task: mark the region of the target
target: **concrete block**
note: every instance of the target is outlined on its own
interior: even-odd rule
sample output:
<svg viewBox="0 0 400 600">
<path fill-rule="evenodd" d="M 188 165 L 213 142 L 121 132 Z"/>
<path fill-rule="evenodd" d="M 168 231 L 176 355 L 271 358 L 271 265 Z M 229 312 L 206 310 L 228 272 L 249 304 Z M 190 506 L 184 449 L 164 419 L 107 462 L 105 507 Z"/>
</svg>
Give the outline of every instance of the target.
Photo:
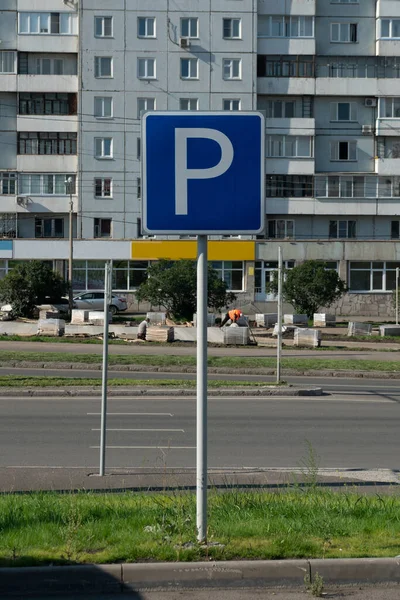
<svg viewBox="0 0 400 600">
<path fill-rule="evenodd" d="M 60 313 L 58 310 L 54 309 L 44 309 L 39 311 L 39 318 L 40 320 L 53 319 L 59 319 L 60 317 Z"/>
<path fill-rule="evenodd" d="M 319 347 L 321 343 L 321 333 L 319 330 L 309 329 L 296 329 L 294 336 L 294 346 Z"/>
<path fill-rule="evenodd" d="M 247 345 L 249 342 L 249 327 L 238 327 L 230 326 L 228 327 L 224 327 L 222 330 L 224 334 L 224 339 L 223 343 L 226 345 Z"/>
<path fill-rule="evenodd" d="M 353 322 L 349 322 L 348 325 L 348 336 L 363 335 L 372 335 L 372 324 Z"/>
<path fill-rule="evenodd" d="M 103 326 L 104 324 L 104 318 L 105 314 L 104 311 L 89 311 L 88 320 L 89 323 L 93 325 L 99 326 Z M 110 312 L 109 315 L 109 323 L 112 323 L 112 316 Z"/>
<path fill-rule="evenodd" d="M 278 319 L 277 313 L 270 313 L 262 314 L 264 313 L 259 313 L 255 315 L 255 319 L 257 326 L 258 327 L 262 327 L 269 328 L 276 324 Z"/>
<path fill-rule="evenodd" d="M 282 325 L 282 337 L 286 339 L 294 339 L 294 334 L 297 329 L 297 326 L 291 325 Z M 272 336 L 275 337 L 278 335 L 278 324 L 276 324 L 273 331 Z"/>
<path fill-rule="evenodd" d="M 174 342 L 174 327 L 148 327 L 146 334 L 146 341 L 159 342 Z"/>
<path fill-rule="evenodd" d="M 313 321 L 314 327 L 332 327 L 336 326 L 336 316 L 331 314 L 323 313 L 315 313 L 313 316 Z"/>
<path fill-rule="evenodd" d="M 72 311 L 71 320 L 71 324 L 79 324 L 88 323 L 89 319 L 89 310 L 83 310 L 73 309 Z"/>
<path fill-rule="evenodd" d="M 314 559 L 309 561 L 311 568 L 311 579 L 318 572 L 323 578 L 326 583 L 344 584 L 345 583 L 368 583 L 391 582 L 400 583 L 400 559 L 396 558 L 385 558 L 367 559 Z"/>
<path fill-rule="evenodd" d="M 292 325 L 290 324 L 299 325 L 308 325 L 308 316 L 303 314 L 284 314 L 284 324 L 287 324 Z"/>
<path fill-rule="evenodd" d="M 37 334 L 40 335 L 52 336 L 56 337 L 63 336 L 65 332 L 65 321 L 60 319 L 40 319 L 38 322 Z"/>
<path fill-rule="evenodd" d="M 153 325 L 165 325 L 166 323 L 166 313 L 164 312 L 147 312 L 145 317 L 150 319 L 150 324 Z"/>
<path fill-rule="evenodd" d="M 215 325 L 215 323 L 216 315 L 212 313 L 208 313 L 207 316 L 207 327 L 214 327 Z M 193 322 L 195 328 L 197 325 L 197 315 L 196 312 L 193 316 Z"/>
<path fill-rule="evenodd" d="M 379 328 L 381 337 L 390 336 L 400 336 L 400 325 L 381 325 Z"/>
<path fill-rule="evenodd" d="M 207 331 L 207 341 L 210 343 L 220 344 L 224 344 L 224 329 L 222 329 L 218 327 L 213 327 L 215 328 L 208 328 Z"/>
</svg>

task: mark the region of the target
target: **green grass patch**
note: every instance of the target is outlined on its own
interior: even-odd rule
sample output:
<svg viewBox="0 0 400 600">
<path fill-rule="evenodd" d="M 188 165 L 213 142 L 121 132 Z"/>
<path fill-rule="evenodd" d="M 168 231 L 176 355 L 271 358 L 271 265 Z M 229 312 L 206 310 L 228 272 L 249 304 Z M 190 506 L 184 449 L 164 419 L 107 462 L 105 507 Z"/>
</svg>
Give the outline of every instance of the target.
<svg viewBox="0 0 400 600">
<path fill-rule="evenodd" d="M 385 557 L 400 554 L 400 499 L 396 496 L 363 496 L 348 492 L 337 493 L 314 488 L 306 490 L 284 488 L 276 493 L 260 491 L 211 491 L 209 495 L 209 541 L 217 541 L 224 546 L 205 548 L 196 543 L 196 518 L 195 495 L 190 493 L 156 494 L 121 493 L 117 494 L 83 492 L 76 494 L 63 494 L 41 492 L 22 495 L 4 495 L 0 497 L 0 566 L 18 566 L 81 563 L 104 563 L 150 561 L 257 559 Z M 188 549 L 183 546 L 189 542 L 193 542 Z"/>
<path fill-rule="evenodd" d="M 389 361 L 363 360 L 347 358 L 343 359 L 328 359 L 319 356 L 311 358 L 298 358 L 284 357 L 281 364 L 283 368 L 292 369 L 303 371 L 319 369 L 334 370 L 347 370 L 400 372 L 400 361 Z M 16 361 L 49 362 L 65 362 L 77 364 L 100 364 L 102 360 L 101 354 L 81 354 L 57 352 L 42 353 L 38 352 L 18 352 L 0 351 L 0 363 Z M 196 356 L 167 355 L 163 354 L 155 355 L 109 355 L 109 365 L 137 365 L 153 367 L 194 367 L 196 363 Z M 237 369 L 256 368 L 276 368 L 276 357 L 226 357 L 208 356 L 208 366 L 222 368 Z"/>
<path fill-rule="evenodd" d="M 47 376 L 2 375 L 0 378 L 0 387 L 52 387 L 101 386 L 101 379 Z M 168 387 L 191 388 L 196 387 L 196 380 L 162 379 L 118 379 L 108 378 L 108 386 L 141 387 L 147 386 L 156 387 Z M 285 385 L 285 381 L 278 384 L 274 382 L 227 381 L 221 380 L 208 380 L 208 388 L 243 387 L 260 387 L 281 385 Z"/>
</svg>

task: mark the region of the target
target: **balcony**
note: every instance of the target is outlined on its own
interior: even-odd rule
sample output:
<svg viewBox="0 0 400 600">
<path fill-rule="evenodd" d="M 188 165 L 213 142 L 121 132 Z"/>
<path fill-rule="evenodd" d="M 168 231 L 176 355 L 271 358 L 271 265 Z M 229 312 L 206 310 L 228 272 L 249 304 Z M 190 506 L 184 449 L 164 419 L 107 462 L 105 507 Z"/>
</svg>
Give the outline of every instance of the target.
<svg viewBox="0 0 400 600">
<path fill-rule="evenodd" d="M 316 89 L 315 78 L 297 77 L 257 77 L 257 94 L 278 95 L 314 95 Z"/>
<path fill-rule="evenodd" d="M 17 75 L 13 74 L 6 74 L 0 73 L 0 88 L 2 92 L 17 92 Z"/>
<path fill-rule="evenodd" d="M 78 75 L 18 75 L 18 92 L 57 93 L 78 93 Z"/>
<path fill-rule="evenodd" d="M 398 0 L 377 0 L 376 13 L 376 17 L 385 17 L 389 18 L 394 17 L 400 18 L 400 5 Z"/>
<path fill-rule="evenodd" d="M 258 7 L 257 11 L 259 15 L 282 15 L 286 14 L 297 15 L 306 15 L 313 16 L 316 12 L 316 0 L 291 0 L 289 8 L 287 0 L 258 0 Z"/>
<path fill-rule="evenodd" d="M 292 197 L 288 198 L 267 198 L 266 203 L 266 211 L 268 215 L 311 215 L 315 214 L 315 205 L 316 199 L 308 197 L 303 198 Z"/>
<path fill-rule="evenodd" d="M 70 198 L 66 196 L 29 196 L 29 194 L 22 196 L 1 196 L 2 213 L 34 214 L 39 213 L 69 213 Z M 77 213 L 78 201 L 76 196 L 73 196 L 73 211 Z M 17 203 L 17 198 L 24 198 Z"/>
<path fill-rule="evenodd" d="M 17 155 L 17 171 L 22 172 L 34 172 L 41 173 L 46 172 L 76 173 L 78 168 L 78 159 L 76 155 L 25 155 Z"/>
<path fill-rule="evenodd" d="M 311 175 L 315 173 L 315 162 L 314 158 L 266 158 L 266 173 L 270 174 L 295 175 Z"/>
<path fill-rule="evenodd" d="M 78 132 L 78 115 L 61 115 L 55 114 L 53 115 L 17 115 L 17 131 L 24 132 L 57 132 L 61 131 L 68 132 Z"/>
<path fill-rule="evenodd" d="M 77 53 L 79 49 L 78 36 L 76 35 L 17 35 L 18 52 L 34 52 L 51 54 L 55 52 L 60 53 Z"/>
<path fill-rule="evenodd" d="M 266 118 L 266 133 L 282 135 L 286 135 L 315 136 L 315 119 L 307 118 Z"/>
<path fill-rule="evenodd" d="M 389 136 L 393 137 L 400 137 L 400 118 L 386 119 L 385 118 L 376 120 L 376 135 L 385 137 Z"/>
<path fill-rule="evenodd" d="M 316 47 L 315 42 L 315 38 L 287 38 L 265 37 L 261 36 L 258 37 L 257 44 L 257 50 L 258 54 L 267 55 L 271 54 L 306 55 L 311 55 L 315 54 Z"/>
</svg>

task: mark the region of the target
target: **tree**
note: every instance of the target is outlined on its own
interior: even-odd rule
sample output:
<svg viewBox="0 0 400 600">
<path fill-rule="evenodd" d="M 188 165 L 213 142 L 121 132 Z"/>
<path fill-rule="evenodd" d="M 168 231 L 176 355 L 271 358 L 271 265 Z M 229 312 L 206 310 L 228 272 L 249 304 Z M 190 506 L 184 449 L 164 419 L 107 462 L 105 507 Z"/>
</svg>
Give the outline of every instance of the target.
<svg viewBox="0 0 400 600">
<path fill-rule="evenodd" d="M 35 307 L 39 304 L 59 301 L 62 297 L 68 293 L 69 286 L 59 274 L 53 271 L 49 265 L 40 261 L 33 260 L 16 265 L 0 282 L 0 297 L 2 301 L 11 304 L 14 316 L 21 317 L 33 317 Z"/>
<path fill-rule="evenodd" d="M 328 307 L 335 301 L 341 297 L 347 290 L 346 284 L 339 276 L 335 270 L 326 268 L 326 263 L 314 260 L 308 260 L 290 270 L 284 270 L 284 279 L 282 287 L 282 296 L 284 301 L 292 305 L 296 313 L 301 314 L 306 314 L 310 318 L 322 307 Z M 277 295 L 278 287 L 278 279 L 275 275 L 269 286 L 269 290 Z"/>
<path fill-rule="evenodd" d="M 196 309 L 197 297 L 197 286 L 196 263 L 190 260 L 171 261 L 163 259 L 154 263 L 147 269 L 148 279 L 140 285 L 136 293 L 136 297 L 139 302 L 146 301 L 155 306 L 162 306 L 176 319 L 182 319 L 191 320 Z M 220 279 L 218 272 L 209 265 L 208 270 L 208 307 L 218 310 L 236 300 L 235 294 L 228 292 L 226 283 Z"/>
</svg>

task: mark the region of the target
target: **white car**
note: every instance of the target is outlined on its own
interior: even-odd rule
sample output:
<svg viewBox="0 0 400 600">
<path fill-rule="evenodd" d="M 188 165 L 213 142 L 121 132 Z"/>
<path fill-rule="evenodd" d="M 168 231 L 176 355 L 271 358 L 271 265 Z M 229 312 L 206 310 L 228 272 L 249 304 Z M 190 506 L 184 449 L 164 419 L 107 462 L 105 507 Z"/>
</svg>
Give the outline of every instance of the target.
<svg viewBox="0 0 400 600">
<path fill-rule="evenodd" d="M 104 292 L 85 292 L 73 298 L 73 304 L 74 308 L 96 311 L 104 311 Z M 114 315 L 127 310 L 127 302 L 126 298 L 112 294 L 110 309 L 111 314 Z"/>
</svg>

